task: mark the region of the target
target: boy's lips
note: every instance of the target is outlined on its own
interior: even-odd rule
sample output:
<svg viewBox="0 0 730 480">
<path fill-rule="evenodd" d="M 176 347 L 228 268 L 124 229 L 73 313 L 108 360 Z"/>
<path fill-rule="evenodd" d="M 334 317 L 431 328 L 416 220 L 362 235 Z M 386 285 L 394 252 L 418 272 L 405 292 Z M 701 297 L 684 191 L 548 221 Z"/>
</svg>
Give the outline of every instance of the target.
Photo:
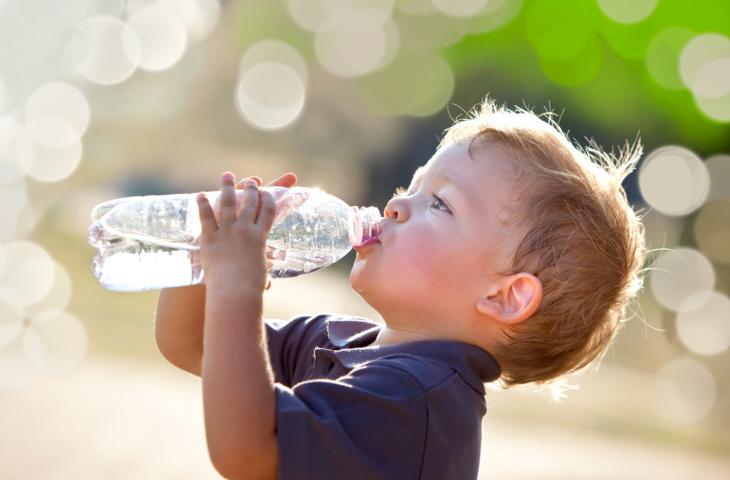
<svg viewBox="0 0 730 480">
<path fill-rule="evenodd" d="M 360 245 L 354 246 L 355 251 L 359 253 L 373 247 L 375 245 L 380 244 L 379 240 L 375 238 L 370 238 Z"/>
</svg>

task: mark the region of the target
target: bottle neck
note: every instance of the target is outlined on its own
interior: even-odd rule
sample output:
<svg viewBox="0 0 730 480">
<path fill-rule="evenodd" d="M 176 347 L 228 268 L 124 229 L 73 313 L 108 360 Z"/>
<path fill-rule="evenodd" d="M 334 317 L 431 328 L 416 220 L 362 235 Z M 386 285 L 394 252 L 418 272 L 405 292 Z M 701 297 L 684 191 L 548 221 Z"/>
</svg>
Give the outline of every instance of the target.
<svg viewBox="0 0 730 480">
<path fill-rule="evenodd" d="M 371 239 L 377 239 L 382 231 L 382 222 L 384 219 L 377 207 L 352 207 L 355 218 L 355 234 L 353 239 L 353 243 L 356 247 Z"/>
</svg>

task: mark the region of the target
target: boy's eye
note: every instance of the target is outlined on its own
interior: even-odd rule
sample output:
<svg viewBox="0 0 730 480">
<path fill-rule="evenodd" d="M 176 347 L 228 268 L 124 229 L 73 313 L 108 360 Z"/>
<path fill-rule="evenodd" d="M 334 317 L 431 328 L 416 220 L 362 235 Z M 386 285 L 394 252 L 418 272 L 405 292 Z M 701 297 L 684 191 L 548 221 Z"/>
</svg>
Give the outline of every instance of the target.
<svg viewBox="0 0 730 480">
<path fill-rule="evenodd" d="M 430 207 L 447 212 L 448 213 L 452 213 L 448 207 L 438 195 L 432 194 L 433 200 L 430 205 Z M 392 198 L 398 198 L 405 197 L 411 194 L 403 187 L 397 187 L 395 192 Z"/>
<path fill-rule="evenodd" d="M 442 208 L 438 208 L 437 206 L 437 209 L 445 211 L 449 213 L 451 213 L 448 207 L 441 199 L 438 195 L 434 194 L 432 195 L 434 200 L 431 204 L 432 207 L 437 204 L 439 204 L 444 207 Z"/>
</svg>

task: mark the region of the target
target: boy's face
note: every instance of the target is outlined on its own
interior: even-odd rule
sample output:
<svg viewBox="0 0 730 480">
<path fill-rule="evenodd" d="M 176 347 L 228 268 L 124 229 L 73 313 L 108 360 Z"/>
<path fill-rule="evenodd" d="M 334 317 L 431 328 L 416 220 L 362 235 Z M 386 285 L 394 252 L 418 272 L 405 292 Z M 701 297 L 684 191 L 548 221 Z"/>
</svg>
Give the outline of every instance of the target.
<svg viewBox="0 0 730 480">
<path fill-rule="evenodd" d="M 512 162 L 499 147 L 492 145 L 477 148 L 473 160 L 468 153 L 468 142 L 446 145 L 416 171 L 406 194 L 392 199 L 386 207 L 383 230 L 378 243 L 366 247 L 358 252 L 350 274 L 351 286 L 381 314 L 388 325 L 447 338 L 468 334 L 470 324 L 479 319 L 474 306 L 479 298 L 499 277 L 497 273 L 509 269 L 516 242 L 514 229 L 501 223 L 510 218 L 509 208 L 514 201 L 513 189 L 514 175 Z"/>
</svg>

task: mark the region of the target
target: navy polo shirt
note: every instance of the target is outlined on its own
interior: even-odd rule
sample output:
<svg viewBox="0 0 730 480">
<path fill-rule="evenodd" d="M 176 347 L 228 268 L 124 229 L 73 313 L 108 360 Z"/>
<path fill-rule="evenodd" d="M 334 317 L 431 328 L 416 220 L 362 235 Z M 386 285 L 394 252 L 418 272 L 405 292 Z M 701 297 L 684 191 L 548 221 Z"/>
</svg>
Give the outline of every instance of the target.
<svg viewBox="0 0 730 480">
<path fill-rule="evenodd" d="M 496 380 L 501 371 L 494 358 L 482 348 L 456 341 L 420 341 L 370 347 L 382 326 L 361 318 L 324 314 L 296 317 L 287 322 L 266 319 L 266 335 L 275 381 L 277 432 L 279 451 L 279 479 L 399 479 L 469 480 L 477 478 L 480 455 L 482 419 L 486 412 L 484 383 Z"/>
</svg>

